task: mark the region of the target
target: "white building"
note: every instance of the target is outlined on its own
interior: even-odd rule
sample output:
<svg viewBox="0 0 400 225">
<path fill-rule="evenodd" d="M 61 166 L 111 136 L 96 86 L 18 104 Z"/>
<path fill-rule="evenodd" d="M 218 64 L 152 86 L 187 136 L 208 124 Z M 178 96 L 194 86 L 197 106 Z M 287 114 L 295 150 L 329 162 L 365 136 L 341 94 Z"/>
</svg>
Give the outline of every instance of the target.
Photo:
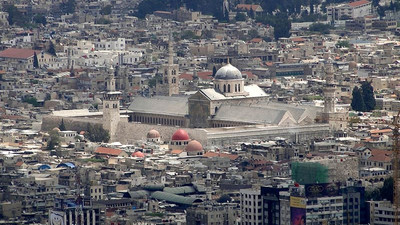
<svg viewBox="0 0 400 225">
<path fill-rule="evenodd" d="M 336 5 L 332 5 L 327 7 L 327 12 L 328 20 L 331 21 L 340 20 L 344 20 L 348 18 L 353 18 L 363 17 L 371 14 L 371 8 L 372 6 L 370 1 L 365 0 L 361 0 L 359 1 L 358 1 L 347 3 Z"/>
<path fill-rule="evenodd" d="M 263 219 L 262 212 L 262 199 L 261 195 L 260 190 L 248 189 L 241 189 L 240 192 L 240 207 L 241 205 L 240 212 L 241 224 L 250 225 L 257 225 L 262 224 Z"/>
<path fill-rule="evenodd" d="M 394 224 L 394 208 L 391 202 L 389 201 L 371 201 L 369 202 L 370 210 L 370 224 L 377 225 L 387 225 Z M 399 214 L 400 216 L 400 211 Z"/>
<path fill-rule="evenodd" d="M 116 40 L 102 40 L 94 43 L 95 50 L 118 50 L 122 51 L 125 50 L 126 47 L 125 38 L 119 38 Z"/>
</svg>

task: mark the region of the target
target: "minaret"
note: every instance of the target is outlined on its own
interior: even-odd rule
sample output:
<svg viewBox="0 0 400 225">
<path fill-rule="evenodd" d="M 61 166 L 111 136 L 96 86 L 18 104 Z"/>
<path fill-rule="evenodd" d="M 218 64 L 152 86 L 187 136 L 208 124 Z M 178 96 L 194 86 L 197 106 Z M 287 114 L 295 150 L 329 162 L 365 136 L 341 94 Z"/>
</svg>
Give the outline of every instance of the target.
<svg viewBox="0 0 400 225">
<path fill-rule="evenodd" d="M 119 121 L 120 121 L 120 102 L 121 92 L 117 91 L 116 92 L 115 83 L 114 70 L 112 65 L 108 71 L 109 75 L 107 79 L 107 92 L 104 93 L 103 98 L 103 128 L 109 131 L 110 138 L 111 140 L 115 137 Z"/>
<path fill-rule="evenodd" d="M 156 91 L 157 95 L 164 95 L 168 96 L 177 95 L 179 94 L 179 66 L 178 64 L 174 64 L 174 56 L 173 49 L 172 36 L 171 34 L 169 38 L 168 49 L 168 63 L 162 66 L 162 73 L 163 71 L 162 79 L 157 82 L 156 87 Z"/>
<path fill-rule="evenodd" d="M 326 84 L 324 88 L 324 113 L 334 113 L 335 111 L 335 92 L 336 88 L 334 80 L 334 74 L 333 61 L 329 54 L 329 57 L 325 66 L 325 78 Z"/>
<path fill-rule="evenodd" d="M 229 5 L 228 0 L 224 0 L 223 3 L 223 9 L 222 7 L 223 11 L 223 14 L 225 17 L 226 13 L 229 13 Z"/>
</svg>

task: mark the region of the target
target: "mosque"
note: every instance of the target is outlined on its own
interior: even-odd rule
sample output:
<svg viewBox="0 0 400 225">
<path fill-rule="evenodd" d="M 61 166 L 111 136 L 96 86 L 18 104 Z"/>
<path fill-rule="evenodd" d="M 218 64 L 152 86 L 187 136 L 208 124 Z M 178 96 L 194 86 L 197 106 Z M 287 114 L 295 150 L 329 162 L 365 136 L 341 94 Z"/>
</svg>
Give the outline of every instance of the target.
<svg viewBox="0 0 400 225">
<path fill-rule="evenodd" d="M 73 116 L 71 112 L 54 112 L 52 116 L 45 118 L 42 127 L 46 126 L 52 129 L 63 117 L 65 122 L 74 123 L 73 129 L 82 129 L 84 120 L 87 124 L 87 118 L 92 118 L 91 122 L 102 123 L 104 128 L 108 130 L 112 141 L 118 141 L 127 143 L 145 138 L 149 141 L 161 142 L 160 132 L 166 141 L 171 137 L 169 149 L 178 149 L 186 151 L 188 146 L 190 154 L 201 154 L 202 145 L 222 145 L 258 139 L 265 140 L 276 137 L 283 137 L 294 141 L 309 140 L 316 137 L 326 137 L 334 129 L 344 129 L 347 123 L 346 114 L 335 111 L 334 81 L 332 62 L 328 61 L 326 68 L 327 84 L 325 90 L 325 109 L 313 106 L 278 103 L 269 101 L 269 96 L 256 84 L 246 85 L 241 72 L 235 67 L 229 63 L 221 67 L 215 74 L 212 88 L 202 89 L 190 95 L 179 95 L 179 68 L 172 60 L 172 48 L 170 44 L 170 51 L 168 63 L 163 66 L 163 77 L 156 86 L 156 96 L 148 98 L 138 96 L 134 98 L 127 110 L 121 113 L 120 108 L 120 97 L 122 93 L 115 89 L 115 79 L 113 69 L 111 68 L 107 82 L 108 91 L 103 94 L 103 112 L 93 113 L 88 112 Z M 196 140 L 188 139 L 187 132 Z"/>
<path fill-rule="evenodd" d="M 245 85 L 245 81 L 240 71 L 229 63 L 218 70 L 214 78 L 214 88 L 202 89 L 189 96 L 154 96 L 150 98 L 140 97 L 136 97 L 129 106 L 129 121 L 138 123 L 191 128 L 206 128 L 229 127 L 252 125 L 287 126 L 312 124 L 321 108 L 309 106 L 284 104 L 270 102 L 267 94 L 258 85 Z"/>
</svg>

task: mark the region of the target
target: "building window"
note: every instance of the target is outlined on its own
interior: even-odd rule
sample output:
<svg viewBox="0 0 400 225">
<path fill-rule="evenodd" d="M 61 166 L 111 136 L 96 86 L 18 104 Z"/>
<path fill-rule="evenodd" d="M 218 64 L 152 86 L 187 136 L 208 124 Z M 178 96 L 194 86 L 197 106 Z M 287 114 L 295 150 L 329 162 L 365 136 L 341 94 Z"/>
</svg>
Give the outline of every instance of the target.
<svg viewBox="0 0 400 225">
<path fill-rule="evenodd" d="M 226 92 L 226 85 L 224 84 L 223 88 L 223 92 Z"/>
<path fill-rule="evenodd" d="M 228 92 L 231 92 L 231 86 L 232 85 L 228 84 Z"/>
</svg>

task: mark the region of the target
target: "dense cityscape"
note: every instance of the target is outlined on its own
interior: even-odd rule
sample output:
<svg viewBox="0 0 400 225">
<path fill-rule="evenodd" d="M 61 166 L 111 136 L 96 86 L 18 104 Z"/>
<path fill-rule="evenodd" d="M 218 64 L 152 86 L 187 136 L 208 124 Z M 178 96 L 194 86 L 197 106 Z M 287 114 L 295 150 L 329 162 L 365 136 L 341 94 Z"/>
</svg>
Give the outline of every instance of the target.
<svg viewBox="0 0 400 225">
<path fill-rule="evenodd" d="M 366 224 L 387 225 L 400 223 L 400 62 L 400 0 L 392 0 L 140 0 L 0 0 L 0 224 L 99 225 L 309 225 Z"/>
</svg>

